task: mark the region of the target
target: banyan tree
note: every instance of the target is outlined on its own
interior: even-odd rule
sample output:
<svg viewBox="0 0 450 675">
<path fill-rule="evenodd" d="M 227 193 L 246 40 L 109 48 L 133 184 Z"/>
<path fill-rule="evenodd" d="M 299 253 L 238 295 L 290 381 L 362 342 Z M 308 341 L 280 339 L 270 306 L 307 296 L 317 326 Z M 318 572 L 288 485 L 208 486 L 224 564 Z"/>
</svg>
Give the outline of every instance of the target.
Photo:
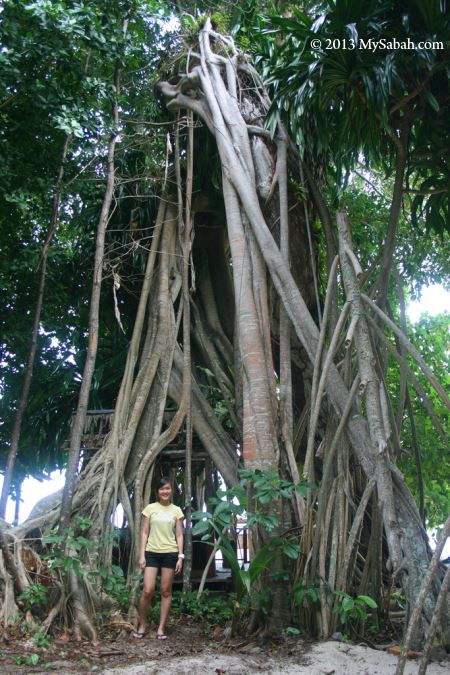
<svg viewBox="0 0 450 675">
<path fill-rule="evenodd" d="M 446 394 L 402 330 L 387 315 L 379 284 L 368 283 L 352 241 L 352 224 L 343 211 L 331 219 L 314 178 L 314 168 L 302 159 L 280 121 L 269 133 L 265 125 L 271 103 L 262 80 L 248 58 L 237 50 L 232 39 L 217 32 L 206 18 L 194 45 L 177 59 L 168 79 L 158 83 L 158 93 L 172 115 L 173 133 L 168 136 L 164 177 L 159 190 L 157 215 L 151 226 L 151 241 L 126 360 L 110 426 L 101 446 L 79 463 L 79 451 L 87 403 L 79 408 L 72 430 L 71 461 L 73 481 L 63 496 L 62 523 L 67 527 L 77 516 L 90 524 L 83 535 L 99 545 L 98 555 L 106 568 L 112 564 L 113 544 L 99 544 L 113 528 L 112 517 L 119 503 L 123 508 L 131 546 L 127 571 L 129 586 L 134 586 L 141 510 L 150 499 L 155 466 L 165 448 L 181 435 L 185 446 L 183 496 L 189 530 L 193 491 L 197 509 L 203 509 L 198 482 L 210 483 L 213 470 L 229 488 L 238 482 L 240 468 L 274 473 L 290 482 L 307 484 L 304 492 L 270 503 L 279 523 L 277 533 L 292 530 L 301 549 L 296 561 L 278 556 L 276 564 L 295 580 L 318 588 L 319 604 L 294 608 L 279 599 L 280 583 L 274 583 L 271 629 L 279 629 L 296 619 L 315 635 L 328 636 L 337 628 L 333 607 L 338 593 L 371 596 L 381 607 L 394 588 L 400 589 L 411 612 L 425 578 L 431 557 L 427 534 L 412 494 L 395 462 L 401 432 L 385 381 L 388 352 L 407 370 L 405 355 L 411 355 L 441 399 L 449 406 Z M 2 533 L 2 619 L 15 615 L 17 596 L 30 585 L 26 555 L 40 565 L 39 549 L 32 553 L 26 539 L 46 534 L 60 522 L 62 494 L 41 501 L 26 522 Z M 68 592 L 77 629 L 95 638 L 91 615 L 100 600 L 87 574 L 92 558 L 84 563 L 85 575 L 67 570 L 67 589 L 56 585 L 44 626 L 48 627 L 65 606 L 63 595 Z M 414 642 L 422 644 L 432 623 L 442 582 L 438 571 L 433 574 L 421 607 Z M 192 476 L 192 437 L 208 453 L 207 476 Z M 329 281 L 324 293 L 318 281 L 319 255 L 325 255 Z M 268 535 L 255 525 L 251 537 L 254 551 L 268 542 Z M 96 283 L 101 284 L 103 257 L 97 238 Z M 110 196 L 114 188 L 114 146 L 109 156 Z M 321 232 L 311 230 L 312 213 L 319 213 Z M 446 610 L 440 602 L 441 630 L 446 631 Z M 260 616 L 252 621 L 253 628 L 266 620 Z M 410 368 L 413 385 L 423 391 Z M 103 227 L 112 201 L 106 202 Z M 389 275 L 389 263 L 379 273 Z M 319 252 L 318 239 L 327 244 Z"/>
</svg>

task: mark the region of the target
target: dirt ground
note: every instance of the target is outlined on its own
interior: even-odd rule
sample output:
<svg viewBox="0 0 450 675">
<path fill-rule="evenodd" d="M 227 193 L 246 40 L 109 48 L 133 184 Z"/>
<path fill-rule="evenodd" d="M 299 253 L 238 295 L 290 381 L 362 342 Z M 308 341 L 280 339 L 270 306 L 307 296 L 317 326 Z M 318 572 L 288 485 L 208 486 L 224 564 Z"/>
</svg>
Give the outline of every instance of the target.
<svg viewBox="0 0 450 675">
<path fill-rule="evenodd" d="M 222 626 L 208 627 L 186 617 L 178 617 L 171 622 L 167 641 L 156 641 L 153 630 L 140 640 L 133 639 L 129 626 L 112 623 L 102 628 L 100 645 L 94 647 L 91 643 L 76 643 L 64 635 L 53 639 L 47 648 L 38 648 L 32 639 L 10 633 L 4 635 L 0 649 L 0 672 L 11 675 L 55 673 L 65 675 L 80 673 L 100 673 L 104 675 L 210 675 L 243 675 L 261 673 L 276 675 L 387 675 L 394 674 L 397 658 L 383 650 L 335 641 L 316 643 L 292 635 L 281 642 L 260 644 L 241 640 L 224 641 Z M 428 675 L 450 675 L 450 659 L 429 665 Z M 406 675 L 415 675 L 418 670 L 418 661 L 409 661 L 405 670 Z"/>
</svg>

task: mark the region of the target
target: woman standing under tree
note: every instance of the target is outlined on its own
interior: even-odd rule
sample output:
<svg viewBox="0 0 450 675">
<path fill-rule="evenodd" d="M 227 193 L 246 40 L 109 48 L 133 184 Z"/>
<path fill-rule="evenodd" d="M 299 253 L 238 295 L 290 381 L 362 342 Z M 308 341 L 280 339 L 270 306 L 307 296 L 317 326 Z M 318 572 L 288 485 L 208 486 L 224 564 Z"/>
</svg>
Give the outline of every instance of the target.
<svg viewBox="0 0 450 675">
<path fill-rule="evenodd" d="M 146 506 L 142 513 L 144 515 L 140 546 L 139 566 L 144 572 L 144 585 L 139 607 L 139 623 L 137 631 L 133 633 L 133 637 L 142 638 L 147 631 L 147 615 L 149 607 L 155 588 L 158 570 L 161 570 L 160 588 L 161 596 L 161 603 L 160 620 L 156 635 L 157 639 L 166 640 L 165 627 L 170 609 L 172 597 L 172 586 L 174 575 L 181 572 L 184 558 L 183 549 L 183 534 L 182 521 L 184 517 L 183 513 L 179 507 L 172 504 L 171 499 L 173 491 L 169 478 L 162 477 L 157 488 L 157 501 Z"/>
</svg>

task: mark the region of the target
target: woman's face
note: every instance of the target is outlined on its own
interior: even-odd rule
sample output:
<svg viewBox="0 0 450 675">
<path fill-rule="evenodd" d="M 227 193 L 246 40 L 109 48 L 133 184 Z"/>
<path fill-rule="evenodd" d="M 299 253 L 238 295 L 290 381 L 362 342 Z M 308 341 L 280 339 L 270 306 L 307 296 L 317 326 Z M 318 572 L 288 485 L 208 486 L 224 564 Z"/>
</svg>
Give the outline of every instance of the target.
<svg viewBox="0 0 450 675">
<path fill-rule="evenodd" d="M 171 499 L 172 493 L 172 489 L 171 485 L 168 483 L 159 488 L 158 489 L 157 493 L 160 501 L 168 501 Z"/>
</svg>

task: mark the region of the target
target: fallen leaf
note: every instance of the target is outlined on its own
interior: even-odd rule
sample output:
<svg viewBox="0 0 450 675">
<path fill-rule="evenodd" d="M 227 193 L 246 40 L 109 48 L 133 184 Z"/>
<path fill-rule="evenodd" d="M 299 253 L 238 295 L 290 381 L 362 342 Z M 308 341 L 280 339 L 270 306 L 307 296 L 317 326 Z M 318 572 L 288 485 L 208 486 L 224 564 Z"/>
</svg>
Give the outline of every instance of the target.
<svg viewBox="0 0 450 675">
<path fill-rule="evenodd" d="M 416 651 L 412 650 L 408 650 L 407 658 L 415 659 L 422 658 L 424 653 Z"/>
<path fill-rule="evenodd" d="M 391 654 L 394 655 L 399 656 L 401 652 L 401 650 L 399 646 L 395 645 L 394 646 L 388 647 L 386 651 Z"/>
<path fill-rule="evenodd" d="M 103 625 L 105 626 L 103 627 L 114 626 L 120 626 L 128 628 L 130 631 L 134 631 L 137 629 L 134 625 L 127 621 L 125 621 L 121 619 L 113 619 Z"/>
<path fill-rule="evenodd" d="M 395 645 L 394 646 L 388 647 L 386 651 L 391 654 L 396 656 L 400 656 L 402 651 L 400 647 L 401 646 Z M 412 650 L 408 650 L 407 654 L 407 658 L 412 659 L 417 659 L 422 657 L 424 653 Z"/>
</svg>

